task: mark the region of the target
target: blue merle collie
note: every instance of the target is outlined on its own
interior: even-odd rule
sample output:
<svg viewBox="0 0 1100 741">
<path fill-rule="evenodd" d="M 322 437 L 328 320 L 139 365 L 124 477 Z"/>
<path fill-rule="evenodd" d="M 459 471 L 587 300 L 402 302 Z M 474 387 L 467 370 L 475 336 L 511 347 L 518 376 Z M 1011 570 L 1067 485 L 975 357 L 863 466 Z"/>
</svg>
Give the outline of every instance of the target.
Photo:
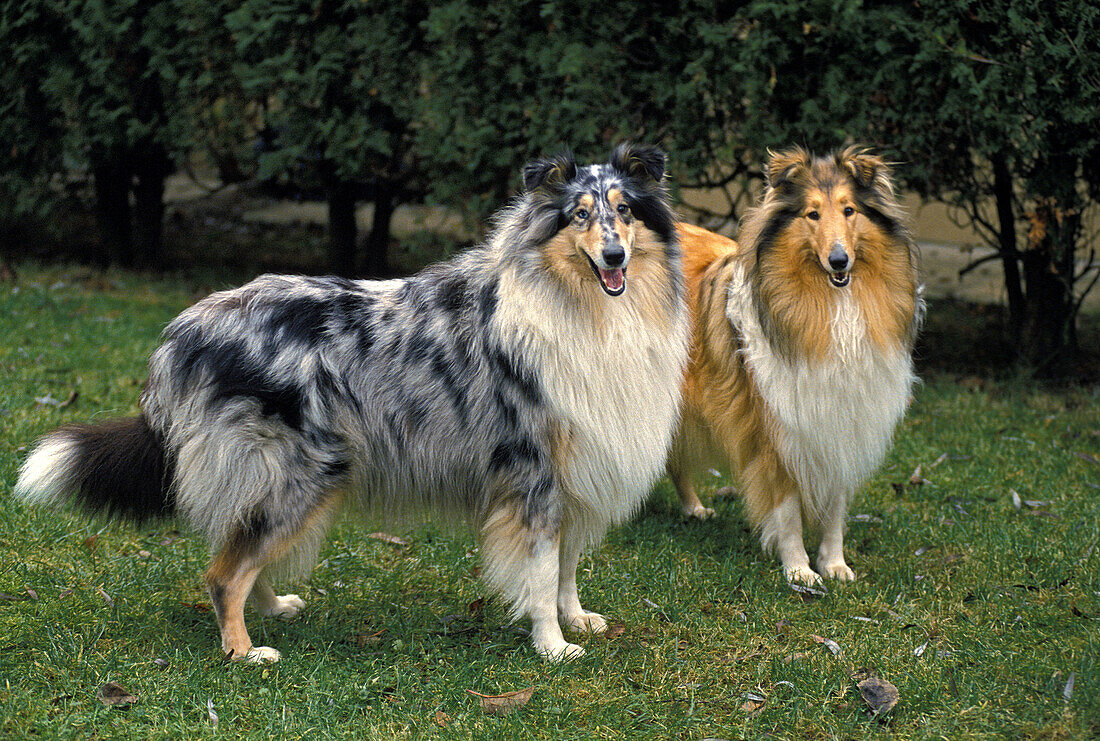
<svg viewBox="0 0 1100 741">
<path fill-rule="evenodd" d="M 210 295 L 172 321 L 152 358 L 138 418 L 62 428 L 44 437 L 22 468 L 15 494 L 27 502 L 74 503 L 91 512 L 138 520 L 175 514 L 202 532 L 212 546 L 212 562 L 205 575 L 226 654 L 254 663 L 279 660 L 278 650 L 252 644 L 243 617 L 247 598 L 262 615 L 292 617 L 305 605 L 297 595 L 276 595 L 273 580 L 308 573 L 331 522 L 345 503 L 368 514 L 429 514 L 470 522 L 480 537 L 484 579 L 511 605 L 513 617 L 530 617 L 535 650 L 551 660 L 571 659 L 584 651 L 564 638 L 561 626 L 590 634 L 606 630 L 605 618 L 581 607 L 575 580 L 579 556 L 637 508 L 661 472 L 677 419 L 680 383 L 687 356 L 688 322 L 674 222 L 664 186 L 665 155 L 655 148 L 620 144 L 607 163 L 580 167 L 570 155 L 532 162 L 523 170 L 525 192 L 499 215 L 486 244 L 405 280 L 375 281 L 264 275 L 241 288 Z"/>
</svg>

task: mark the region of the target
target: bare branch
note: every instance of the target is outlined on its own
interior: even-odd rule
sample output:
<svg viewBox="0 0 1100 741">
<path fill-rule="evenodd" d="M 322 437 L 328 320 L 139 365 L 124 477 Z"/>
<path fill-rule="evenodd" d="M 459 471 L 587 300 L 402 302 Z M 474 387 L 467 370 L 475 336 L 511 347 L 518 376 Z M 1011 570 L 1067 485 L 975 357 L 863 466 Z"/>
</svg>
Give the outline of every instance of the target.
<svg viewBox="0 0 1100 741">
<path fill-rule="evenodd" d="M 960 279 L 964 276 L 984 263 L 999 259 L 1002 257 L 1001 253 L 998 251 L 980 258 L 971 262 L 963 268 L 959 270 L 958 275 Z"/>
</svg>

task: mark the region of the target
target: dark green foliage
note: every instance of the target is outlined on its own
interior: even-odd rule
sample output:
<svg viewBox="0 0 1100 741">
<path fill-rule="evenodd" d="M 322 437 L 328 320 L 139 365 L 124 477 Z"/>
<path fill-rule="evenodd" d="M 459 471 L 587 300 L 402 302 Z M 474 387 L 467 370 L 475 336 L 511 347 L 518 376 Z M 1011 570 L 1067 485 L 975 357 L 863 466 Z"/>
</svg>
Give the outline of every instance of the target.
<svg viewBox="0 0 1100 741">
<path fill-rule="evenodd" d="M 386 0 L 375 2 L 135 0 L 113 3 L 25 0 L 0 10 L 0 40 L 12 57 L 0 74 L 0 182 L 6 213 L 37 212 L 72 172 L 96 175 L 101 212 L 127 209 L 131 188 L 146 219 L 139 243 L 159 220 L 159 178 L 170 157 L 200 148 L 210 153 L 224 180 L 275 179 L 324 195 L 330 206 L 331 267 L 340 272 L 385 273 L 389 218 L 397 205 L 429 198 L 461 210 L 477 225 L 520 186 L 518 172 L 527 159 L 569 147 L 583 160 L 598 158 L 624 138 L 659 144 L 670 153 L 674 184 L 684 187 L 737 185 L 714 215 L 731 221 L 742 216 L 767 149 L 799 144 L 821 151 L 855 141 L 869 143 L 896 162 L 900 184 L 953 206 L 1001 256 L 1015 341 L 1044 373 L 1062 371 L 1076 344 L 1074 316 L 1097 271 L 1088 267 L 1086 214 L 1100 195 L 1100 8 L 1087 0 L 988 3 L 975 0 L 869 3 L 852 0 L 759 0 L 747 3 L 686 2 L 667 7 L 615 1 L 581 6 L 556 0 L 456 0 L 431 6 Z M 374 228 L 368 238 L 365 265 L 356 256 L 355 204 L 374 202 Z M 118 259 L 127 259 L 125 228 L 113 238 Z"/>
<path fill-rule="evenodd" d="M 375 203 L 374 229 L 368 239 L 366 273 L 376 275 L 385 272 L 389 219 L 396 204 L 416 199 L 423 190 L 412 145 L 419 91 L 417 81 L 421 55 L 420 24 L 427 10 L 420 5 L 397 2 L 272 2 L 251 0 L 226 15 L 225 23 L 236 42 L 235 75 L 244 91 L 257 103 L 270 145 L 259 156 L 260 177 L 275 177 L 289 173 L 303 181 L 316 183 L 324 191 L 330 207 L 331 268 L 339 273 L 356 273 L 354 205 L 358 199 Z"/>
<path fill-rule="evenodd" d="M 1013 333 L 1023 349 L 1023 359 L 1046 375 L 1062 372 L 1076 347 L 1075 318 L 1080 300 L 1097 274 L 1089 266 L 1093 236 L 1083 232 L 1083 213 L 1097 204 L 1100 151 L 1100 56 L 1095 40 L 1100 32 L 1100 7 L 1082 0 L 993 3 L 940 0 L 901 15 L 898 24 L 883 35 L 890 48 L 882 62 L 889 71 L 878 88 L 882 105 L 872 116 L 872 130 L 903 158 L 906 183 L 927 196 L 953 205 L 999 253 L 1004 269 Z"/>
<path fill-rule="evenodd" d="M 170 156 L 177 149 L 170 137 L 171 101 L 175 96 L 173 71 L 160 55 L 173 31 L 170 3 L 129 0 L 115 2 L 33 0 L 5 4 L 0 19 L 0 43 L 13 51 L 3 73 L 4 127 L 11 129 L 15 145 L 7 154 L 4 180 L 6 189 L 14 189 L 15 215 L 35 210 L 72 176 L 94 178 L 102 250 L 88 257 L 99 263 L 114 261 L 126 265 L 155 265 L 159 259 L 163 181 L 172 168 Z M 131 193 L 136 205 L 131 214 Z"/>
</svg>

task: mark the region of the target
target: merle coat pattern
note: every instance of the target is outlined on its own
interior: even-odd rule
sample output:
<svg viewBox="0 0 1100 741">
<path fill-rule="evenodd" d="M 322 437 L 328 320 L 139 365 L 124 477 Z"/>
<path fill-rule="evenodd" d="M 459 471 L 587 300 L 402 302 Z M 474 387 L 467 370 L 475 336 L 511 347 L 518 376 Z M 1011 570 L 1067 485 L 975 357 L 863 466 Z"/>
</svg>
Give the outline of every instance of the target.
<svg viewBox="0 0 1100 741">
<path fill-rule="evenodd" d="M 251 644 L 242 612 L 247 597 L 262 614 L 291 617 L 305 605 L 296 595 L 275 595 L 272 580 L 309 572 L 326 531 L 343 504 L 389 516 L 428 514 L 471 522 L 480 536 L 486 581 L 510 604 L 515 617 L 531 617 L 534 648 L 549 659 L 570 659 L 584 650 L 564 639 L 560 626 L 597 633 L 607 627 L 602 616 L 581 609 L 574 577 L 580 553 L 634 511 L 658 476 L 676 421 L 688 333 L 678 246 L 663 183 L 665 155 L 651 147 L 621 145 L 606 164 L 579 167 L 569 154 L 532 163 L 524 170 L 525 192 L 500 215 L 486 244 L 404 280 L 369 281 L 270 275 L 202 300 L 171 322 L 150 361 L 141 417 L 100 425 L 67 427 L 46 436 L 23 467 L 16 494 L 29 502 L 74 501 L 90 511 L 138 519 L 175 513 L 206 536 L 215 555 L 206 576 L 226 652 L 238 660 L 277 661 L 280 652 Z"/>
</svg>

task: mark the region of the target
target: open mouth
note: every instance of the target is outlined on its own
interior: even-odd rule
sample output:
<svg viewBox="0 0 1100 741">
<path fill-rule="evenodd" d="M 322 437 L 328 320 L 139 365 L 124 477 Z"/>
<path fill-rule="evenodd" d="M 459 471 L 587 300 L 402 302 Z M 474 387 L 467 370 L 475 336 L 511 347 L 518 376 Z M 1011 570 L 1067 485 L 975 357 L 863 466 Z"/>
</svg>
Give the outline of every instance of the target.
<svg viewBox="0 0 1100 741">
<path fill-rule="evenodd" d="M 839 272 L 837 273 L 830 273 L 829 276 L 830 282 L 836 287 L 843 287 L 848 285 L 850 281 L 850 272 Z"/>
<path fill-rule="evenodd" d="M 586 256 L 590 265 L 597 277 L 605 293 L 610 296 L 619 296 L 625 291 L 625 278 L 626 268 L 604 269 L 599 268 L 586 253 Z"/>
</svg>

